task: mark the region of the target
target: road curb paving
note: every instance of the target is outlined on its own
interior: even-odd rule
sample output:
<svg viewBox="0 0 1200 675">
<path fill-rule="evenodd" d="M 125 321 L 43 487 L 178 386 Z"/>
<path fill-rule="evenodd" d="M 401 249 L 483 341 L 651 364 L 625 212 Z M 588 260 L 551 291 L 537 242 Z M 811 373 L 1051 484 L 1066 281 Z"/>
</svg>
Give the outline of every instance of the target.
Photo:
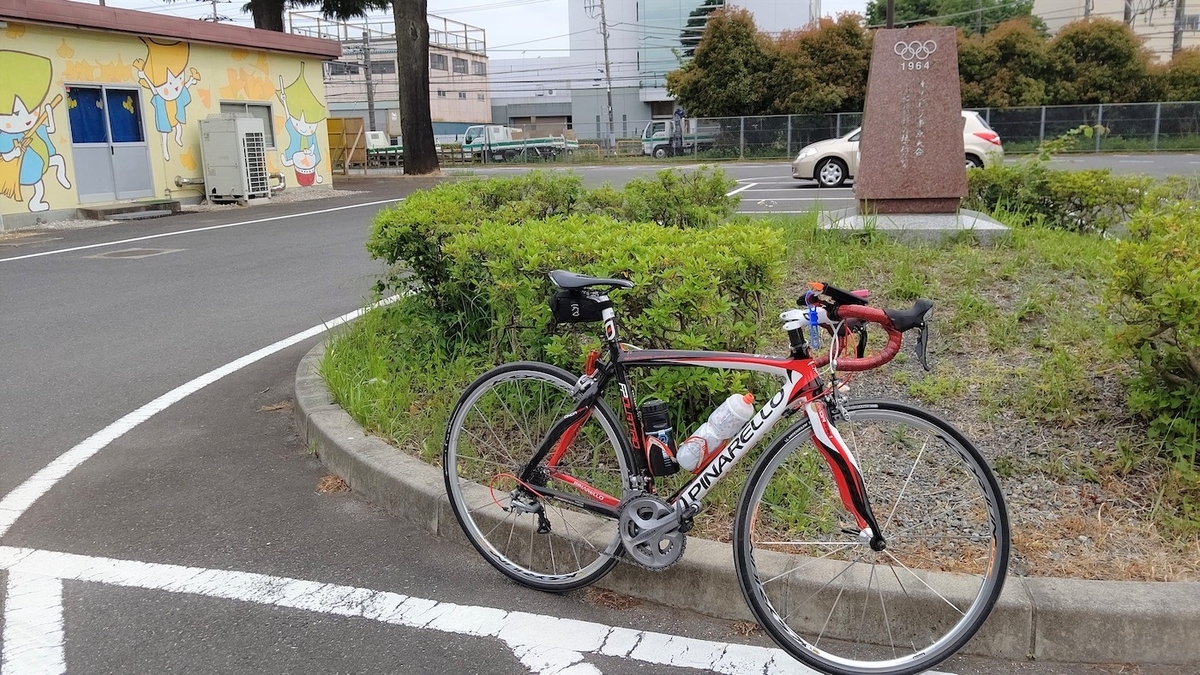
<svg viewBox="0 0 1200 675">
<path fill-rule="evenodd" d="M 1072 579 L 1009 577 L 997 606 L 978 635 L 962 650 L 966 653 L 1007 659 L 1061 662 L 1191 665 L 1200 663 L 1200 644 L 1195 627 L 1200 625 L 1200 582 L 1107 582 Z M 317 370 L 326 345 L 322 342 L 308 352 L 298 366 L 295 381 L 295 422 L 300 435 L 327 468 L 344 479 L 355 492 L 394 515 L 416 523 L 429 532 L 468 544 L 446 499 L 442 470 L 404 453 L 368 433 L 336 403 Z M 666 572 L 653 572 L 622 564 L 597 585 L 614 591 L 653 602 L 731 620 L 752 619 L 737 583 L 731 545 L 691 538 L 682 561 Z"/>
</svg>

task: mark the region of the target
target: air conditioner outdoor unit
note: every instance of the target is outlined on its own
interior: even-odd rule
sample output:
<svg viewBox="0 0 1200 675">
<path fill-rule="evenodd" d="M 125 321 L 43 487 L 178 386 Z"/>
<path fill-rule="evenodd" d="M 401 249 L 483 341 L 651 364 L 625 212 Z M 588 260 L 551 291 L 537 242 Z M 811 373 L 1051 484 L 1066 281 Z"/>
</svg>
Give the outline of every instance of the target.
<svg viewBox="0 0 1200 675">
<path fill-rule="evenodd" d="M 199 121 L 206 198 L 212 203 L 223 203 L 234 202 L 246 205 L 250 200 L 270 199 L 269 179 L 266 158 L 266 142 L 263 121 L 258 118 L 226 114 L 210 116 Z"/>
</svg>

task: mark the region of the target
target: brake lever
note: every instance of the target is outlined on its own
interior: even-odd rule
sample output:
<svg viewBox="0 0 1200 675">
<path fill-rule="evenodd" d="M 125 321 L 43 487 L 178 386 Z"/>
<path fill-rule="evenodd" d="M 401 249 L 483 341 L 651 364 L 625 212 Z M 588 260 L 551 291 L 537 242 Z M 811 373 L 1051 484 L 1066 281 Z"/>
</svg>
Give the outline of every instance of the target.
<svg viewBox="0 0 1200 675">
<path fill-rule="evenodd" d="M 926 372 L 930 372 L 931 368 L 928 362 L 927 351 L 929 336 L 929 323 L 933 310 L 931 307 L 925 314 L 919 327 L 919 332 L 916 347 L 917 354 L 923 368 Z"/>
</svg>

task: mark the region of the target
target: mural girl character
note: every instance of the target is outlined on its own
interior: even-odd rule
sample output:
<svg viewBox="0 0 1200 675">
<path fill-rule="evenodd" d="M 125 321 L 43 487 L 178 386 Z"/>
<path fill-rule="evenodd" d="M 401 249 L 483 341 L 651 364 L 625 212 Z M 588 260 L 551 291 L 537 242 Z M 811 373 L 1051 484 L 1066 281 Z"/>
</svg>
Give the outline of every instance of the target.
<svg viewBox="0 0 1200 675">
<path fill-rule="evenodd" d="M 289 136 L 289 144 L 280 157 L 282 165 L 293 167 L 298 185 L 309 186 L 315 182 L 319 184 L 324 181 L 318 171 L 321 158 L 317 136 L 318 123 L 325 119 L 325 109 L 315 96 L 304 78 L 304 65 L 302 61 L 300 72 L 296 80 L 285 88 L 281 75 L 277 93 L 288 119 L 285 126 Z"/>
<path fill-rule="evenodd" d="M 65 160 L 57 151 L 50 137 L 55 131 L 54 107 L 62 100 L 61 94 L 49 102 L 44 101 L 49 92 L 52 74 L 51 62 L 47 58 L 22 52 L 0 50 L 0 97 L 0 194 L 18 201 L 23 201 L 22 188 L 27 185 L 33 187 L 33 194 L 27 205 L 30 212 L 47 211 L 51 206 L 44 200 L 45 192 L 43 176 L 54 166 L 56 180 L 64 189 L 72 187 L 66 175 Z"/>
<path fill-rule="evenodd" d="M 134 59 L 133 64 L 137 80 L 152 91 L 151 103 L 153 107 L 156 129 L 162 134 L 164 159 L 170 161 L 168 140 L 172 131 L 177 145 L 183 148 L 182 133 L 186 118 L 185 109 L 192 99 L 189 89 L 200 81 L 200 73 L 193 67 L 185 79 L 184 72 L 188 62 L 190 45 L 185 42 L 162 42 L 148 38 L 141 38 L 147 47 L 147 59 Z"/>
</svg>

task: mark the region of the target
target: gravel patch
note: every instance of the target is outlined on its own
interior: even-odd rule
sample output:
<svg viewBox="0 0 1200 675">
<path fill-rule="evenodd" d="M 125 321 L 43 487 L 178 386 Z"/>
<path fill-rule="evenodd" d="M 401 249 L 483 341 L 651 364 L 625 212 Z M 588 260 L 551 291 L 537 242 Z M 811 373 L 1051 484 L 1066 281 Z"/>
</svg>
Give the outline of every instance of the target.
<svg viewBox="0 0 1200 675">
<path fill-rule="evenodd" d="M 113 224 L 118 221 L 106 220 L 72 219 L 48 222 L 45 222 L 30 226 L 10 228 L 5 232 L 26 232 L 48 230 L 62 230 L 83 229 Z M 1 237 L 6 233 L 0 233 Z"/>
</svg>

